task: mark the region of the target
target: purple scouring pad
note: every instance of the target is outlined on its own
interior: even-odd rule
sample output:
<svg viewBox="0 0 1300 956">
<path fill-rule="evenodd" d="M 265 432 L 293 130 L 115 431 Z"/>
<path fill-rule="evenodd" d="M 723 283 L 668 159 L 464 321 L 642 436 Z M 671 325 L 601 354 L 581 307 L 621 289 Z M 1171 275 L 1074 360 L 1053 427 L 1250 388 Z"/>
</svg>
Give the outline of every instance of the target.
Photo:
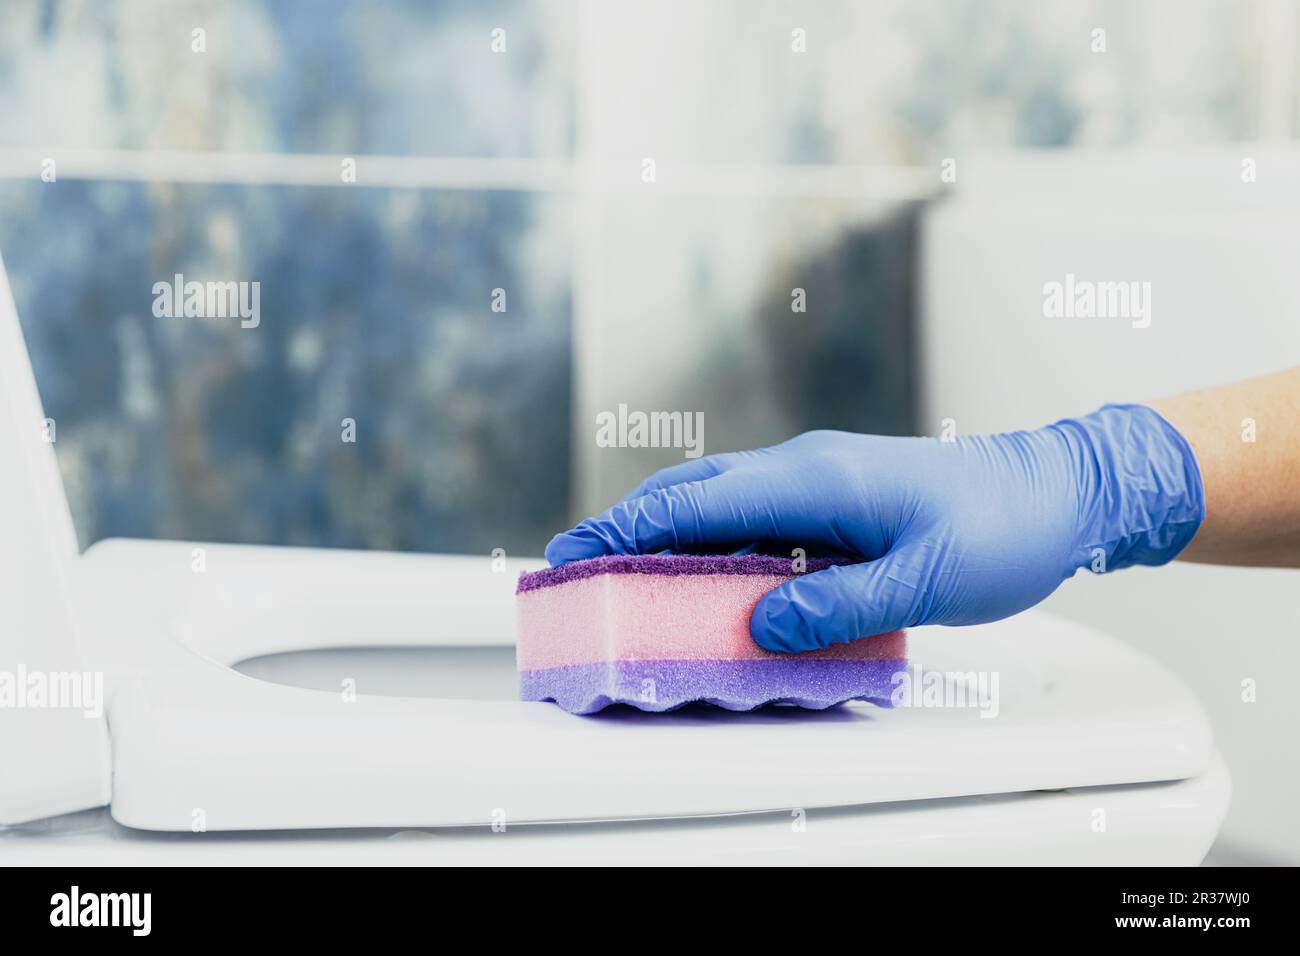
<svg viewBox="0 0 1300 956">
<path fill-rule="evenodd" d="M 572 713 L 589 714 L 617 702 L 660 713 L 698 700 L 731 710 L 748 710 L 775 702 L 820 709 L 857 698 L 888 707 L 895 673 L 906 667 L 906 638 L 902 632 L 873 636 L 799 654 L 777 654 L 761 648 L 750 638 L 748 624 L 754 605 L 769 590 L 801 573 L 810 573 L 840 562 L 810 559 L 796 568 L 789 559 L 766 556 L 616 555 L 576 562 L 521 576 L 517 590 L 518 628 L 517 659 L 523 700 L 551 700 Z"/>
<path fill-rule="evenodd" d="M 889 707 L 894 674 L 903 668 L 901 660 L 849 660 L 803 659 L 803 655 L 795 655 L 789 660 L 695 660 L 615 661 L 530 670 L 521 673 L 521 695 L 524 700 L 551 700 L 572 714 L 592 714 L 612 704 L 628 704 L 646 712 L 668 712 L 697 701 L 733 711 L 747 711 L 770 704 L 790 704 L 817 711 L 854 699 Z"/>
</svg>

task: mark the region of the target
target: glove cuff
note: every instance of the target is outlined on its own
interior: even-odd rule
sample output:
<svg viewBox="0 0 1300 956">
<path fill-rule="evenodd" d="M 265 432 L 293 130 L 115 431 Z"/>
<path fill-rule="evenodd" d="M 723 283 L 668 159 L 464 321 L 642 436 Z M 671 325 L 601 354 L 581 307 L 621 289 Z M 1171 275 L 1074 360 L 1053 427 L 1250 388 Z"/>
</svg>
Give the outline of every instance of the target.
<svg viewBox="0 0 1300 956">
<path fill-rule="evenodd" d="M 1079 419 L 1066 419 L 1048 427 L 1064 437 L 1072 451 L 1080 493 L 1079 535 L 1074 567 L 1087 566 L 1098 572 L 1138 565 L 1162 565 L 1174 559 L 1194 537 L 1205 517 L 1204 488 L 1199 467 L 1187 439 L 1157 411 L 1142 404 L 1109 404 Z"/>
</svg>

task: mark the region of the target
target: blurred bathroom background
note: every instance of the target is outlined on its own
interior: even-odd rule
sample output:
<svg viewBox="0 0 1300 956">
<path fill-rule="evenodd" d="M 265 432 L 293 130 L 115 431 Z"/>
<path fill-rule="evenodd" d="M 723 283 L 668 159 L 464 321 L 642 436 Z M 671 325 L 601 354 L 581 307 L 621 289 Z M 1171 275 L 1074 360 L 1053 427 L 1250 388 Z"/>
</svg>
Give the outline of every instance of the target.
<svg viewBox="0 0 1300 956">
<path fill-rule="evenodd" d="M 681 449 L 597 448 L 594 414 L 618 408 L 703 412 L 705 452 L 771 444 L 814 426 L 906 434 L 918 430 L 915 273 L 919 208 L 945 190 L 939 164 L 980 147 L 1064 148 L 1234 141 L 1255 131 L 1266 9 L 1244 22 L 1234 3 L 1079 4 L 1064 12 L 1029 2 L 644 3 L 297 0 L 12 0 L 0 7 L 0 245 L 26 327 L 83 544 L 118 535 L 408 550 L 538 553 L 556 529 L 620 496 L 649 470 L 681 459 Z M 191 280 L 260 282 L 262 325 L 154 317 L 152 285 L 179 273 Z M 1093 25 L 1108 29 L 1106 54 L 1091 52 Z M 355 445 L 340 441 L 343 418 L 355 420 Z M 356 161 L 355 183 L 340 175 L 344 157 Z M 802 289 L 806 312 L 792 311 L 792 289 Z M 38 175 L 52 158 L 55 183 Z"/>
<path fill-rule="evenodd" d="M 925 435 L 1033 425 L 1110 400 L 1137 400 L 1300 363 L 1300 291 L 1294 263 L 1300 208 L 1298 24 L 1294 0 L 1091 0 L 1067 5 L 1018 0 L 539 2 L 392 0 L 7 0 L 0 8 L 0 239 L 83 546 L 113 536 L 472 553 L 538 554 L 552 533 L 617 498 L 650 470 L 682 460 L 682 449 L 599 448 L 595 415 L 618 407 L 703 413 L 705 453 L 772 444 L 810 427 Z M 1182 675 L 1208 708 L 1237 784 L 1218 858 L 1229 862 L 1300 862 L 1300 767 L 1293 756 L 1300 706 L 1285 677 L 1300 671 L 1293 573 L 1182 567 L 1071 582 L 1048 605 L 1146 648 Z M 1041 287 L 1070 273 L 1154 283 L 1151 327 L 1045 320 Z M 186 280 L 260 282 L 261 323 L 154 316 L 153 283 Z M 1258 701 L 1242 702 L 1244 679 L 1259 681 Z"/>
</svg>

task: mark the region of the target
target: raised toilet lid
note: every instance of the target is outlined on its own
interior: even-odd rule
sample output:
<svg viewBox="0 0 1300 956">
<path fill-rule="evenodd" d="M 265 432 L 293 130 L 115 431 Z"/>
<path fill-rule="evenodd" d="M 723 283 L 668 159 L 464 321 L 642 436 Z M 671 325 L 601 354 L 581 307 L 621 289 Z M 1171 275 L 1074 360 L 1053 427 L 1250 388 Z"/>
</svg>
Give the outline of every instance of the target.
<svg viewBox="0 0 1300 956">
<path fill-rule="evenodd" d="M 0 825 L 101 805 L 109 799 L 110 767 L 106 723 L 99 694 L 103 682 L 83 669 L 69 597 L 68 579 L 78 554 L 76 538 L 55 455 L 59 423 L 45 419 L 4 267 L 0 260 L 0 716 Z"/>
</svg>

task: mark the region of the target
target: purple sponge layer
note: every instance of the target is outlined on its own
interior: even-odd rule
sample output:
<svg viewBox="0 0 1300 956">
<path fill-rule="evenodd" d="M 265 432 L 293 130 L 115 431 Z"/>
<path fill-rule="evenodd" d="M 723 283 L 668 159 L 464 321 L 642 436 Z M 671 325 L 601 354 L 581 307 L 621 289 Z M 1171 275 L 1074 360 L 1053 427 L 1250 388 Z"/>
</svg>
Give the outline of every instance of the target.
<svg viewBox="0 0 1300 956">
<path fill-rule="evenodd" d="M 826 660 L 791 656 L 778 659 L 630 661 L 624 660 L 527 670 L 520 673 L 522 700 L 553 701 L 572 714 L 591 714 L 613 703 L 629 704 L 644 711 L 667 712 L 692 702 L 704 702 L 735 711 L 750 710 L 768 703 L 788 703 L 819 710 L 855 698 L 889 708 L 894 674 L 907 667 L 904 659 Z"/>
<path fill-rule="evenodd" d="M 521 575 L 517 587 L 517 594 L 604 574 L 683 575 L 765 575 L 790 577 L 796 573 L 789 558 L 754 554 L 740 555 L 690 555 L 665 554 L 661 555 L 610 555 L 574 562 Z M 841 559 L 807 558 L 803 572 L 810 573 L 838 564 L 850 563 Z"/>
</svg>

